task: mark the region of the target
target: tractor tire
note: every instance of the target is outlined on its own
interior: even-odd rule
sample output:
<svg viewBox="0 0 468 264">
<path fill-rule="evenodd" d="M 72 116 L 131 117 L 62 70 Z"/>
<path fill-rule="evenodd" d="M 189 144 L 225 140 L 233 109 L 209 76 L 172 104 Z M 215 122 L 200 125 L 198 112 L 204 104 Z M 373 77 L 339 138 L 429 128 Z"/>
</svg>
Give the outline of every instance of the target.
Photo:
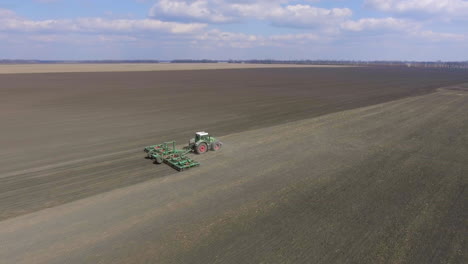
<svg viewBox="0 0 468 264">
<path fill-rule="evenodd" d="M 161 157 L 157 157 L 154 159 L 154 163 L 157 164 L 162 164 L 163 163 L 163 159 Z"/>
<path fill-rule="evenodd" d="M 222 146 L 222 142 L 218 141 L 214 142 L 211 145 L 211 149 L 212 151 L 216 151 L 220 150 Z"/>
<path fill-rule="evenodd" d="M 205 142 L 201 143 L 195 146 L 195 152 L 198 154 L 203 154 L 207 152 L 208 150 L 208 146 Z"/>
</svg>

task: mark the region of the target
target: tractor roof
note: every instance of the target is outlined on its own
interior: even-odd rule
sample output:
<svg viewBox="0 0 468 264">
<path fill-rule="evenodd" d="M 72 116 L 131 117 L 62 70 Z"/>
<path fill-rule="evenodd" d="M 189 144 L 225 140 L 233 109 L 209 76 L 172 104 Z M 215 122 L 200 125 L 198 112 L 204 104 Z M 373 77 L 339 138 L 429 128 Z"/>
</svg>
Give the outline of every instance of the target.
<svg viewBox="0 0 468 264">
<path fill-rule="evenodd" d="M 203 136 L 208 136 L 209 134 L 205 132 L 196 132 L 196 135 Z"/>
</svg>

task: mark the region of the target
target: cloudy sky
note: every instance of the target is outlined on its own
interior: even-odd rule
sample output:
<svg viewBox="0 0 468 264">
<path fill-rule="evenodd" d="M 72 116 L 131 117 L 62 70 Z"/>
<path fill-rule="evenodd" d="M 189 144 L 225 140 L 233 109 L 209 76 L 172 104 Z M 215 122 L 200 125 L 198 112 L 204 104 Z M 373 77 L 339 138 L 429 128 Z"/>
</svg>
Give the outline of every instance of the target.
<svg viewBox="0 0 468 264">
<path fill-rule="evenodd" d="M 248 0 L 22 0 L 0 0 L 0 58 L 9 59 L 180 59 L 342 59 L 365 60 L 450 60 L 455 61 L 468 60 L 468 1 L 463 0 Z"/>
</svg>

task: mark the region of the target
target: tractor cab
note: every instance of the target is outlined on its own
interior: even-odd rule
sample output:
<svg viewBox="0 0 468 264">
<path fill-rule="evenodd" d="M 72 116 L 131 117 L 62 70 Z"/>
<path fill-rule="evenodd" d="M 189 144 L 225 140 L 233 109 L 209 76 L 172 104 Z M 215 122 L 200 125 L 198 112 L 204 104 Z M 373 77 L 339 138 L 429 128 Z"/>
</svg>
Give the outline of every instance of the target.
<svg viewBox="0 0 468 264">
<path fill-rule="evenodd" d="M 195 137 L 195 143 L 201 141 L 201 140 L 206 141 L 210 141 L 210 137 L 208 133 L 204 132 L 196 132 Z"/>
<path fill-rule="evenodd" d="M 192 149 L 195 153 L 200 154 L 206 153 L 209 150 L 215 151 L 220 149 L 222 145 L 222 143 L 220 142 L 215 138 L 209 135 L 208 133 L 204 132 L 196 132 L 195 134 L 195 138 L 190 139 L 189 144 L 189 149 Z"/>
</svg>

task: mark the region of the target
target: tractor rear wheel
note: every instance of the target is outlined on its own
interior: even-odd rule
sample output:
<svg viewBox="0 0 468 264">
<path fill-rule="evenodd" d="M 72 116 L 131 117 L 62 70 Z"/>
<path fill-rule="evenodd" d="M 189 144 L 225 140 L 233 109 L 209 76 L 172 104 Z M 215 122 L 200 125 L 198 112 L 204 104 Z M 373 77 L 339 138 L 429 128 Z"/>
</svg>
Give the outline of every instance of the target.
<svg viewBox="0 0 468 264">
<path fill-rule="evenodd" d="M 220 149 L 221 149 L 222 145 L 222 143 L 218 141 L 214 142 L 211 144 L 211 149 L 212 151 L 216 151 Z"/>
<path fill-rule="evenodd" d="M 195 146 L 195 152 L 198 154 L 203 154 L 207 152 L 208 150 L 208 146 L 205 142 L 201 143 Z"/>
</svg>

